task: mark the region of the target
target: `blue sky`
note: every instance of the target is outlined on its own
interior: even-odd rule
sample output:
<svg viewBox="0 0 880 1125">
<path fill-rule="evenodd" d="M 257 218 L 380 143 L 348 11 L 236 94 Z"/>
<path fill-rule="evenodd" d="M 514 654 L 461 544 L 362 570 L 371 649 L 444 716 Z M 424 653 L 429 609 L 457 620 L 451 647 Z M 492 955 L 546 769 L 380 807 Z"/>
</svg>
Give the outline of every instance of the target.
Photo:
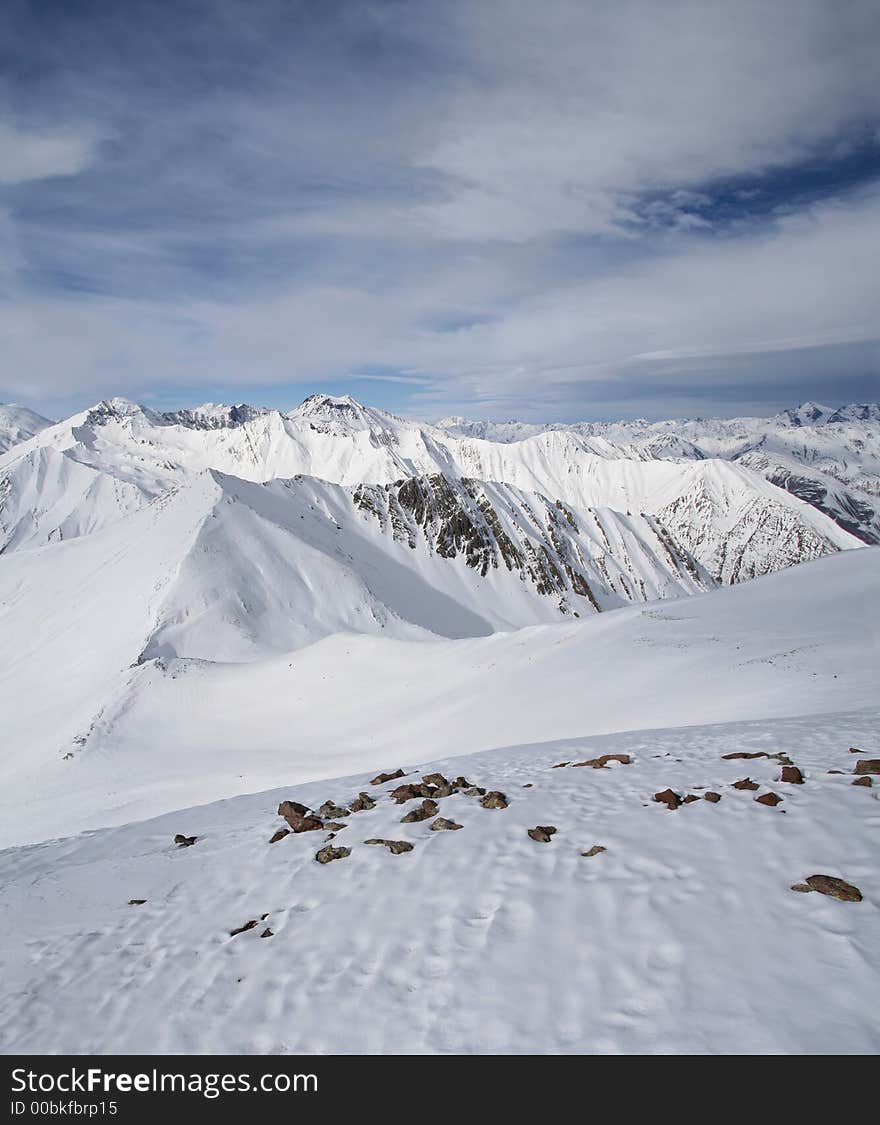
<svg viewBox="0 0 880 1125">
<path fill-rule="evenodd" d="M 0 400 L 21 401 L 56 417 L 116 393 L 164 407 L 234 399 L 290 408 L 312 391 L 344 392 L 407 415 L 566 419 L 769 412 L 808 398 L 833 403 L 880 398 L 880 273 L 876 266 L 880 210 L 880 6 L 873 2 L 671 0 L 667 3 L 498 0 L 177 0 L 173 3 L 6 0 L 0 81 Z"/>
</svg>

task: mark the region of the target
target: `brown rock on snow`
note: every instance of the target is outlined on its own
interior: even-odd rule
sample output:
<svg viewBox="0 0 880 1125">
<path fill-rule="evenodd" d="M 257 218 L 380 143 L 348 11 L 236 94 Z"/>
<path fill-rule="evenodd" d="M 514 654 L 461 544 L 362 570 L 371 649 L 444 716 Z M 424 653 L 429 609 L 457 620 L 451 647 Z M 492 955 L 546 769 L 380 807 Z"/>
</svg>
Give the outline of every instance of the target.
<svg viewBox="0 0 880 1125">
<path fill-rule="evenodd" d="M 318 863 L 322 864 L 326 864 L 335 860 L 347 857 L 351 854 L 351 849 L 347 847 L 343 847 L 335 848 L 331 845 L 327 845 L 316 852 L 315 858 Z"/>
<path fill-rule="evenodd" d="M 418 808 L 412 810 L 401 818 L 401 823 L 413 823 L 420 822 L 436 815 L 438 811 L 438 807 L 435 801 L 429 799 L 425 799 Z"/>
<path fill-rule="evenodd" d="M 288 800 L 284 800 L 278 805 L 277 815 L 287 819 L 289 814 L 295 814 L 298 816 L 305 816 L 309 814 L 310 810 L 305 806 L 297 802 Z"/>
<path fill-rule="evenodd" d="M 230 931 L 230 937 L 237 936 L 237 935 L 250 930 L 254 928 L 258 925 L 258 921 L 256 919 L 252 919 L 241 926 Z"/>
<path fill-rule="evenodd" d="M 430 827 L 432 831 L 445 830 L 460 830 L 463 826 L 449 819 L 439 817 L 435 820 L 434 820 Z"/>
<path fill-rule="evenodd" d="M 783 798 L 772 792 L 768 792 L 756 798 L 756 802 L 767 806 L 774 807 L 782 802 Z"/>
<path fill-rule="evenodd" d="M 483 796 L 486 792 L 485 788 L 472 785 L 462 789 L 463 794 L 467 796 Z"/>
<path fill-rule="evenodd" d="M 145 904 L 147 900 L 139 899 L 131 899 L 128 901 L 128 905 L 135 905 L 137 906 Z"/>
<path fill-rule="evenodd" d="M 450 786 L 449 781 L 440 773 L 432 773 L 422 777 L 423 784 L 431 786 L 441 787 L 441 788 Z"/>
<path fill-rule="evenodd" d="M 738 760 L 742 759 L 747 760 L 765 758 L 770 758 L 769 754 L 765 752 L 736 752 L 722 755 L 722 760 Z"/>
<path fill-rule="evenodd" d="M 325 831 L 331 832 L 333 834 L 346 828 L 348 824 L 330 821 L 326 821 L 323 826 Z"/>
<path fill-rule="evenodd" d="M 721 799 L 721 795 L 713 791 L 709 791 L 704 794 L 703 799 L 712 803 L 718 803 Z"/>
<path fill-rule="evenodd" d="M 804 780 L 802 772 L 798 767 L 791 765 L 786 765 L 782 767 L 780 781 L 794 784 L 803 784 Z"/>
<path fill-rule="evenodd" d="M 682 804 L 692 803 L 700 800 L 701 798 L 694 794 L 689 794 L 684 797 Z"/>
<path fill-rule="evenodd" d="M 580 762 L 573 763 L 571 768 L 576 768 L 589 766 L 595 769 L 604 768 L 609 761 L 614 761 L 624 764 L 631 764 L 631 757 L 627 754 L 604 754 L 594 759 L 591 759 Z"/>
<path fill-rule="evenodd" d="M 734 783 L 732 787 L 739 790 L 757 790 L 760 786 L 747 777 Z"/>
<path fill-rule="evenodd" d="M 802 893 L 811 893 L 814 889 L 806 883 L 798 883 L 791 885 L 790 890 Z"/>
<path fill-rule="evenodd" d="M 384 846 L 393 854 L 398 855 L 413 850 L 414 845 L 406 841 L 396 841 L 379 838 L 372 838 L 363 842 L 367 845 L 379 845 Z"/>
<path fill-rule="evenodd" d="M 537 842 L 548 843 L 551 841 L 551 837 L 557 832 L 556 826 L 540 826 L 540 825 L 527 831 L 528 836 Z"/>
<path fill-rule="evenodd" d="M 872 785 L 872 778 L 866 775 L 858 778 L 852 781 L 852 785 L 871 787 Z"/>
<path fill-rule="evenodd" d="M 198 836 L 194 836 L 188 837 L 178 833 L 174 838 L 174 843 L 181 847 L 190 847 L 198 840 Z"/>
<path fill-rule="evenodd" d="M 362 811 L 367 811 L 376 807 L 376 803 L 366 792 L 360 792 L 357 798 L 352 802 L 350 802 L 350 813 L 356 813 Z"/>
<path fill-rule="evenodd" d="M 486 809 L 504 809 L 508 807 L 508 802 L 505 794 L 499 791 L 491 791 L 480 799 L 480 806 Z"/>
<path fill-rule="evenodd" d="M 820 874 L 808 876 L 806 883 L 814 890 L 820 893 L 834 897 L 842 901 L 856 902 L 862 900 L 862 894 L 856 887 L 839 878 Z"/>
<path fill-rule="evenodd" d="M 276 831 L 270 839 L 268 843 L 273 844 L 283 839 L 290 834 L 290 830 L 283 828 Z"/>
<path fill-rule="evenodd" d="M 863 759 L 856 762 L 855 766 L 854 773 L 860 775 L 867 775 L 871 774 L 876 775 L 880 774 L 880 759 Z"/>
<path fill-rule="evenodd" d="M 336 805 L 332 800 L 328 800 L 319 808 L 319 814 L 322 818 L 329 819 L 340 819 L 350 815 L 350 810 Z"/>
<path fill-rule="evenodd" d="M 582 856 L 590 858 L 607 850 L 604 846 L 594 845 L 587 851 L 581 853 Z"/>
<path fill-rule="evenodd" d="M 556 764 L 551 767 L 553 769 L 557 769 L 566 767 L 570 764 L 567 760 Z"/>
<path fill-rule="evenodd" d="M 274 932 L 267 926 L 261 934 L 260 933 L 260 938 L 268 938 L 274 936 Z"/>
<path fill-rule="evenodd" d="M 681 803 L 679 796 L 668 787 L 666 790 L 655 793 L 653 797 L 654 802 L 665 804 L 671 810 L 677 809 Z"/>
<path fill-rule="evenodd" d="M 404 772 L 400 767 L 396 771 L 384 773 L 381 773 L 371 780 L 371 785 L 377 785 L 405 776 Z"/>
</svg>

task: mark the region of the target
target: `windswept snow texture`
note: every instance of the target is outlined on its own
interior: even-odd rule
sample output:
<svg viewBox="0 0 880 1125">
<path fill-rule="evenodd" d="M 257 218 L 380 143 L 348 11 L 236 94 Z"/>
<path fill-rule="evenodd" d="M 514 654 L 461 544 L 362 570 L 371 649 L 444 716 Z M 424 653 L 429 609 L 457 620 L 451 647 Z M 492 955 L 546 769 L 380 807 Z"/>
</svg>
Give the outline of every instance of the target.
<svg viewBox="0 0 880 1125">
<path fill-rule="evenodd" d="M 507 793 L 509 808 L 489 811 L 464 794 L 440 800 L 440 813 L 462 825 L 462 831 L 431 831 L 430 823 L 400 824 L 404 810 L 364 774 L 243 797 L 79 837 L 0 852 L 0 1011 L 0 1050 L 7 1052 L 377 1053 L 874 1052 L 878 1051 L 880 887 L 876 858 L 877 790 L 850 785 L 852 766 L 851 744 L 877 756 L 879 711 L 869 711 L 638 732 L 521 746 L 445 761 L 384 750 L 383 765 L 407 767 L 414 778 L 437 769 Z M 366 788 L 377 807 L 350 816 L 332 844 L 351 848 L 351 855 L 322 867 L 314 858 L 327 833 L 307 832 L 270 844 L 279 800 L 290 798 L 314 807 L 330 798 L 345 804 Z M 864 898 L 854 904 L 789 889 L 815 872 L 841 877 L 859 888 Z M 805 774 L 805 785 L 781 784 L 776 760 L 724 761 L 722 754 L 786 752 Z M 701 799 L 671 811 L 651 797 L 668 786 L 681 794 L 719 792 L 717 804 Z M 605 753 L 629 754 L 630 765 L 551 768 Z M 413 850 L 399 856 L 363 842 L 376 837 L 410 842 Z M 526 831 L 538 823 L 557 827 L 550 844 L 535 843 Z M 754 793 L 731 787 L 748 772 L 760 789 Z M 769 791 L 784 796 L 775 809 L 754 800 Z M 173 845 L 176 833 L 198 836 L 192 848 Z"/>
</svg>

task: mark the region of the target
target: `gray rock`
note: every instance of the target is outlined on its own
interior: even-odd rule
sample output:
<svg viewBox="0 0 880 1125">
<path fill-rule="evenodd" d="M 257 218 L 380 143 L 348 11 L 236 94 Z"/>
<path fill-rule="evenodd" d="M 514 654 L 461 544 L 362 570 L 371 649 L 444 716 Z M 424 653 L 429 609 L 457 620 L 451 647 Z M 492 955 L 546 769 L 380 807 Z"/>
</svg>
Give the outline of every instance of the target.
<svg viewBox="0 0 880 1125">
<path fill-rule="evenodd" d="M 318 850 L 315 856 L 316 861 L 321 864 L 326 864 L 338 859 L 345 858 L 351 854 L 351 849 L 347 847 L 335 848 L 329 844 Z"/>
</svg>

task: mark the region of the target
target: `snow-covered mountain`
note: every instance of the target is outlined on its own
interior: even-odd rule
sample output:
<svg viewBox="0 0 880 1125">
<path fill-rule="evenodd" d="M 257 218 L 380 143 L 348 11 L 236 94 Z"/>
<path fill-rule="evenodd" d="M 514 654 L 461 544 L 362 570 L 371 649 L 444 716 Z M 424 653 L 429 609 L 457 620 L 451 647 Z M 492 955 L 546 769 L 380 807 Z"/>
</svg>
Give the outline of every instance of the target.
<svg viewBox="0 0 880 1125">
<path fill-rule="evenodd" d="M 736 581 L 870 540 L 875 514 L 870 502 L 814 467 L 806 487 L 803 468 L 784 474 L 780 468 L 786 454 L 776 451 L 772 463 L 754 445 L 727 459 L 661 427 L 639 437 L 586 433 L 587 427 L 552 428 L 514 442 L 452 436 L 440 428 L 413 423 L 361 405 L 349 397 L 312 396 L 290 414 L 242 405 L 160 413 L 121 399 L 110 400 L 46 429 L 0 456 L 0 549 L 7 551 L 68 538 L 101 528 L 208 469 L 256 482 L 306 475 L 343 485 L 384 485 L 414 477 L 437 476 L 513 485 L 580 512 L 604 507 L 628 518 L 649 517 L 675 546 L 686 551 L 718 582 Z M 874 465 L 865 453 L 866 477 Z M 869 428 L 871 421 L 847 423 Z"/>
<path fill-rule="evenodd" d="M 52 424 L 50 420 L 23 406 L 16 404 L 0 404 L 0 454 L 17 444 L 30 438 Z"/>
</svg>

